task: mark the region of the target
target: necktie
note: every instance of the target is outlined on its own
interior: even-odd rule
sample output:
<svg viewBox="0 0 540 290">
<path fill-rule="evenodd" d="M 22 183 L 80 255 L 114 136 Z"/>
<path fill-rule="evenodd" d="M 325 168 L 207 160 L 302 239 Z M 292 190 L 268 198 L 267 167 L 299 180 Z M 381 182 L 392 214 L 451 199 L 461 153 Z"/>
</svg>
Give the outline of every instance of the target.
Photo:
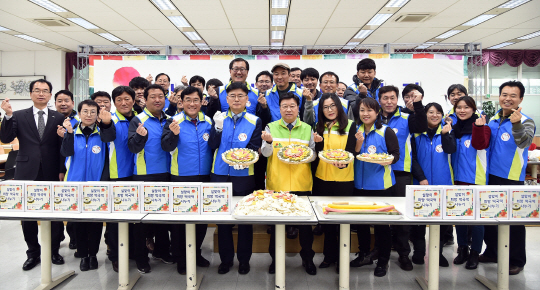
<svg viewBox="0 0 540 290">
<path fill-rule="evenodd" d="M 237 121 L 239 117 L 237 116 L 239 115 L 234 115 L 233 118 L 234 123 L 236 124 Z"/>
<path fill-rule="evenodd" d="M 44 116 L 44 111 L 40 111 L 42 110 L 38 111 L 38 128 L 38 133 L 40 137 L 40 139 L 42 139 L 45 128 L 45 124 L 43 114 Z"/>
<path fill-rule="evenodd" d="M 292 125 L 294 124 L 287 124 L 287 128 L 288 128 L 290 132 L 294 126 Z"/>
<path fill-rule="evenodd" d="M 191 119 L 191 122 L 195 125 L 197 125 L 197 119 Z"/>
</svg>

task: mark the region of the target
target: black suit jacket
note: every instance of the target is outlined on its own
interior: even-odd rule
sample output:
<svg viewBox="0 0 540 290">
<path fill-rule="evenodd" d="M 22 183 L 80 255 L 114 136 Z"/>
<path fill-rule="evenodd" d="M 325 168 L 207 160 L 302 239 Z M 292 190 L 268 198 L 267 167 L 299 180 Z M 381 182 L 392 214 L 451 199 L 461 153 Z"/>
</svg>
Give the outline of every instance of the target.
<svg viewBox="0 0 540 290">
<path fill-rule="evenodd" d="M 28 109 L 20 110 L 13 113 L 12 117 L 8 120 L 4 119 L 0 127 L 0 140 L 4 143 L 8 143 L 18 138 L 20 146 L 19 152 L 16 159 L 15 180 L 36 180 L 39 170 L 39 166 L 41 166 L 44 180 L 49 181 L 58 181 L 61 164 L 63 159 L 60 154 L 61 143 L 61 139 L 57 134 L 57 125 L 63 125 L 64 116 L 60 113 L 56 111 L 48 109 L 47 121 L 42 141 L 40 139 L 33 113 L 33 106 Z"/>
</svg>

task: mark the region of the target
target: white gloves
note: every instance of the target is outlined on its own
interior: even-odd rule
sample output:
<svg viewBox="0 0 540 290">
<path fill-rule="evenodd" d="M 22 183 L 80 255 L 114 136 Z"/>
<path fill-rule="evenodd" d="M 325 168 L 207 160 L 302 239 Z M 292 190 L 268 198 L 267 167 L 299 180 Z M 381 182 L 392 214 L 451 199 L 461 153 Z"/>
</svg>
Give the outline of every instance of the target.
<svg viewBox="0 0 540 290">
<path fill-rule="evenodd" d="M 239 164 L 235 165 L 232 167 L 236 170 L 241 170 L 249 168 L 249 166 L 247 165 L 237 165 Z"/>
<path fill-rule="evenodd" d="M 219 112 L 216 112 L 213 118 L 214 123 L 216 130 L 221 131 L 223 128 L 223 123 L 225 118 L 227 114 L 227 112 L 223 112 L 217 111 Z"/>
</svg>

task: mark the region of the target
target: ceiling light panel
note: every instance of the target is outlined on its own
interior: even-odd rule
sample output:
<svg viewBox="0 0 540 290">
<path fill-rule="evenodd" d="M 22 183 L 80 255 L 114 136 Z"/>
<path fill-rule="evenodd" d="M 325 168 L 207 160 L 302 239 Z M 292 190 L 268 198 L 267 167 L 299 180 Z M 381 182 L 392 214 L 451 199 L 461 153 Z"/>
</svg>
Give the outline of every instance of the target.
<svg viewBox="0 0 540 290">
<path fill-rule="evenodd" d="M 272 41 L 271 46 L 283 46 L 283 43 L 279 42 L 273 42 Z"/>
<path fill-rule="evenodd" d="M 271 31 L 271 38 L 274 39 L 284 39 L 284 31 Z"/>
<path fill-rule="evenodd" d="M 359 30 L 361 31 L 357 33 L 354 37 L 355 38 L 359 39 L 368 37 L 373 31 L 374 30 Z"/>
<path fill-rule="evenodd" d="M 517 7 L 525 3 L 531 1 L 529 0 L 511 0 L 498 7 L 499 8 L 503 8 L 512 9 Z"/>
<path fill-rule="evenodd" d="M 532 33 L 518 38 L 516 39 L 525 40 L 529 39 L 540 36 L 540 31 L 539 31 Z"/>
<path fill-rule="evenodd" d="M 191 41 L 198 40 L 202 40 L 200 36 L 195 32 L 184 32 L 184 33 L 188 39 L 193 40 Z"/>
<path fill-rule="evenodd" d="M 0 31 L 9 31 L 10 29 L 0 26 Z"/>
<path fill-rule="evenodd" d="M 445 39 L 455 35 L 463 31 L 461 30 L 453 30 L 449 31 L 436 37 L 436 38 L 441 39 Z"/>
<path fill-rule="evenodd" d="M 288 8 L 289 2 L 288 0 L 272 0 L 272 8 L 275 9 L 284 8 Z"/>
<path fill-rule="evenodd" d="M 408 0 L 392 0 L 388 2 L 389 3 L 384 6 L 386 7 L 402 7 L 410 1 Z"/>
<path fill-rule="evenodd" d="M 463 24 L 463 26 L 475 26 L 488 20 L 498 15 L 481 15 Z"/>
<path fill-rule="evenodd" d="M 189 23 L 187 21 L 183 16 L 168 16 L 169 19 L 175 26 L 180 27 L 191 27 Z"/>
<path fill-rule="evenodd" d="M 488 48 L 491 49 L 497 49 L 508 46 L 514 44 L 514 42 L 504 42 L 506 43 L 502 43 Z"/>
<path fill-rule="evenodd" d="M 151 0 L 159 9 L 164 10 L 176 10 L 176 7 L 168 0 Z"/>
<path fill-rule="evenodd" d="M 109 33 L 99 33 L 97 34 L 111 41 L 120 41 L 122 40 L 113 35 Z"/>
<path fill-rule="evenodd" d="M 271 26 L 286 26 L 287 16 L 288 15 L 271 15 Z"/>
<path fill-rule="evenodd" d="M 377 14 L 366 24 L 369 25 L 380 25 L 382 24 L 392 16 L 394 14 Z"/>
<path fill-rule="evenodd" d="M 27 35 L 13 35 L 22 39 L 23 39 L 36 43 L 41 43 L 45 42 L 41 40 Z"/>
<path fill-rule="evenodd" d="M 59 12 L 66 12 L 68 11 L 63 8 L 50 1 L 46 0 L 28 0 L 31 2 L 48 10 L 52 12 L 58 13 Z"/>
<path fill-rule="evenodd" d="M 98 27 L 89 22 L 82 18 L 66 18 L 69 20 L 74 23 L 75 23 L 80 26 L 86 29 L 98 29 Z"/>
</svg>

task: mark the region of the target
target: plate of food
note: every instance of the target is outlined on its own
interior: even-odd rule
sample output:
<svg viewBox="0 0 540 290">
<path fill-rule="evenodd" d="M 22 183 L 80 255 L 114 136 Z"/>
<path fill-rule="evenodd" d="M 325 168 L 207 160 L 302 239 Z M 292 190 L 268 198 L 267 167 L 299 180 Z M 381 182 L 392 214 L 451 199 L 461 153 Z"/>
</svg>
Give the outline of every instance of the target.
<svg viewBox="0 0 540 290">
<path fill-rule="evenodd" d="M 394 159 L 394 156 L 386 153 L 371 153 L 373 154 L 367 153 L 363 153 L 358 155 L 357 154 L 357 159 L 361 161 L 372 163 L 381 163 L 391 161 Z"/>
<path fill-rule="evenodd" d="M 313 156 L 313 150 L 305 145 L 294 144 L 285 146 L 278 151 L 277 156 L 279 160 L 285 163 L 292 164 L 302 164 L 310 162 Z"/>
<path fill-rule="evenodd" d="M 280 192 L 269 190 L 257 190 L 241 199 L 237 204 L 232 216 L 236 219 L 259 220 L 277 219 L 280 220 L 304 220 L 311 219 L 313 212 L 311 204 L 307 199 L 288 192 Z"/>
<path fill-rule="evenodd" d="M 355 202 L 342 201 L 340 202 L 336 201 L 332 202 L 328 201 L 318 201 L 316 204 L 316 208 L 320 216 L 322 216 L 327 219 L 345 219 L 343 218 L 354 220 L 370 220 L 374 219 L 381 220 L 391 220 L 402 219 L 403 217 L 402 213 L 395 208 L 395 206 L 384 202 L 361 201 Z"/>
<path fill-rule="evenodd" d="M 232 166 L 239 165 L 248 166 L 257 162 L 259 158 L 258 153 L 250 149 L 246 148 L 233 148 L 222 153 L 222 158 L 224 162 Z"/>
<path fill-rule="evenodd" d="M 338 162 L 342 164 L 347 164 L 351 163 L 354 159 L 354 158 L 353 154 L 342 149 L 327 149 L 329 150 L 320 151 L 318 155 L 321 160 L 327 163 L 333 164 L 331 163 Z"/>
</svg>

